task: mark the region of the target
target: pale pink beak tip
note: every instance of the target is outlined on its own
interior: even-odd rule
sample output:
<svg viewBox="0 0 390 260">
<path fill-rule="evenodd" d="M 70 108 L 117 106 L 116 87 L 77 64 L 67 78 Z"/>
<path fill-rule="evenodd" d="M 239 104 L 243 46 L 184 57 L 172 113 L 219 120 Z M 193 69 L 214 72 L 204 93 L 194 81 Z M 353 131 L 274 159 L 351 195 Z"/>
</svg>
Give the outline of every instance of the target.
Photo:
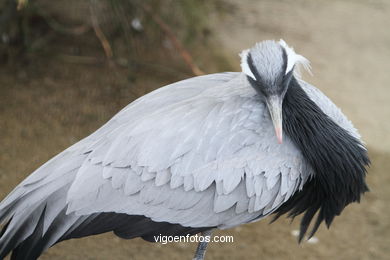
<svg viewBox="0 0 390 260">
<path fill-rule="evenodd" d="M 279 144 L 282 144 L 282 129 L 280 128 L 279 128 L 275 129 L 275 130 L 277 138 Z"/>
</svg>

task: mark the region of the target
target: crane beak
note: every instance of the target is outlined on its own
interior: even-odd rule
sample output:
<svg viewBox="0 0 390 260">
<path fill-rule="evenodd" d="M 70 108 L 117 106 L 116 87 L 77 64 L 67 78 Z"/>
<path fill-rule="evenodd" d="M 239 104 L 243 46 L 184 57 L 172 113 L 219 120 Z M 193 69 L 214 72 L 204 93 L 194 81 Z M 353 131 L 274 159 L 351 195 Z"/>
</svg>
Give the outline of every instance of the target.
<svg viewBox="0 0 390 260">
<path fill-rule="evenodd" d="M 283 143 L 282 142 L 283 135 L 282 126 L 282 104 L 283 100 L 281 97 L 276 95 L 272 95 L 266 99 L 266 103 L 274 126 L 277 139 L 279 144 Z"/>
</svg>

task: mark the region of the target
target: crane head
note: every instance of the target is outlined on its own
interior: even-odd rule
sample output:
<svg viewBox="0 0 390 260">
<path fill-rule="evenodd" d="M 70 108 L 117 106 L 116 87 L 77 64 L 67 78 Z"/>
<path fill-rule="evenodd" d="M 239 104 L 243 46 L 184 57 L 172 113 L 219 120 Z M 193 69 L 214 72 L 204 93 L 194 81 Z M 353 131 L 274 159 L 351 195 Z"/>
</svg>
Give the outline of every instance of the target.
<svg viewBox="0 0 390 260">
<path fill-rule="evenodd" d="M 240 54 L 241 58 L 241 65 L 243 73 L 245 73 L 250 83 L 260 95 L 264 98 L 272 120 L 278 142 L 282 144 L 283 135 L 282 106 L 284 97 L 287 91 L 288 87 L 293 75 L 299 76 L 299 70 L 295 69 L 296 65 L 302 65 L 306 70 L 310 71 L 309 60 L 298 54 L 281 39 L 279 42 L 268 40 L 256 44 L 250 49 L 245 50 Z"/>
</svg>

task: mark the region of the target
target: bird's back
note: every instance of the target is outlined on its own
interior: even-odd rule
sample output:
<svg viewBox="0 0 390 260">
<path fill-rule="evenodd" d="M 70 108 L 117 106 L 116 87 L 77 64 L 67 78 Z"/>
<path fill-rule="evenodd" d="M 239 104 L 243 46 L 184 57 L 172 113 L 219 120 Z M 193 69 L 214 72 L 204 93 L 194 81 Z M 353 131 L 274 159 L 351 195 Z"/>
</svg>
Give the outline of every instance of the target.
<svg viewBox="0 0 390 260">
<path fill-rule="evenodd" d="M 245 75 L 241 73 L 220 73 L 188 79 L 159 89 L 140 98 L 127 106 L 97 131 L 69 148 L 38 169 L 21 183 L 0 205 L 0 222 L 9 221 L 0 236 L 0 259 L 18 246 L 26 249 L 15 259 L 29 259 L 29 248 L 36 257 L 39 253 L 60 240 L 114 230 L 125 237 L 131 237 L 131 227 L 100 223 L 106 221 L 115 222 L 114 216 L 144 216 L 152 223 L 164 222 L 165 226 L 157 225 L 154 230 L 145 229 L 144 233 L 134 231 L 137 236 L 149 236 L 164 229 L 186 234 L 212 227 L 227 228 L 258 219 L 273 212 L 302 187 L 312 173 L 310 166 L 305 163 L 301 153 L 288 137 L 282 145 L 276 142 L 269 114 L 259 95 L 248 83 Z M 333 120 L 353 135 L 359 136 L 352 125 L 334 104 L 315 88 L 302 81 L 301 86 L 315 103 Z M 96 228 L 88 233 L 86 223 L 93 220 L 100 221 Z M 30 248 L 38 245 L 40 249 L 35 251 Z"/>
</svg>

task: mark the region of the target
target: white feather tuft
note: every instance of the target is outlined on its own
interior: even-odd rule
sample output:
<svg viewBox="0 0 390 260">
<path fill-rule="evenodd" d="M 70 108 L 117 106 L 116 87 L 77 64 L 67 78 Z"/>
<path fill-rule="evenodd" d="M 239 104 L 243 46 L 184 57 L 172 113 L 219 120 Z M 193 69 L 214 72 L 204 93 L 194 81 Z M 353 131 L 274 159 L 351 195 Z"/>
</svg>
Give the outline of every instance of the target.
<svg viewBox="0 0 390 260">
<path fill-rule="evenodd" d="M 291 71 L 294 67 L 296 65 L 297 65 L 295 70 L 294 71 L 295 75 L 299 77 L 300 77 L 300 67 L 302 67 L 311 75 L 312 75 L 311 70 L 310 61 L 303 56 L 296 53 L 295 52 L 293 48 L 288 46 L 286 42 L 282 39 L 280 39 L 279 44 L 285 49 L 287 56 L 287 65 L 285 73 L 286 74 Z"/>
<path fill-rule="evenodd" d="M 243 50 L 240 54 L 241 60 L 241 66 L 242 72 L 246 74 L 248 76 L 255 80 L 257 79 L 255 77 L 248 65 L 247 60 L 250 49 L 245 49 L 247 50 Z"/>
</svg>

